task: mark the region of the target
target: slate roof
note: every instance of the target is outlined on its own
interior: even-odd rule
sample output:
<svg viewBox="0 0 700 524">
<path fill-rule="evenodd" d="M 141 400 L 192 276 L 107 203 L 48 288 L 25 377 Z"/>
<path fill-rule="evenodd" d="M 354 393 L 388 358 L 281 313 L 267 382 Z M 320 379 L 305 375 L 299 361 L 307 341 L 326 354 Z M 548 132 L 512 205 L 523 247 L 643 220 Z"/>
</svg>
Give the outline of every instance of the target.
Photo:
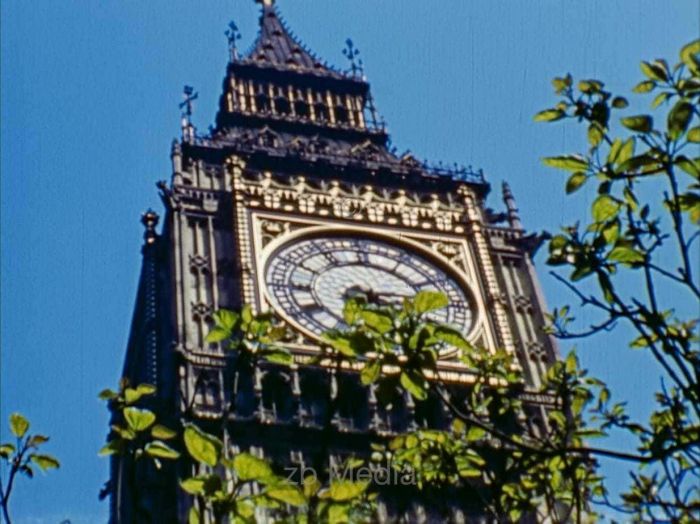
<svg viewBox="0 0 700 524">
<path fill-rule="evenodd" d="M 260 27 L 257 39 L 241 61 L 263 66 L 269 66 L 279 69 L 295 70 L 301 72 L 310 72 L 318 76 L 324 76 L 356 80 L 350 75 L 345 74 L 330 66 L 302 44 L 287 27 L 273 2 L 268 0 L 264 2 L 260 20 Z"/>
</svg>

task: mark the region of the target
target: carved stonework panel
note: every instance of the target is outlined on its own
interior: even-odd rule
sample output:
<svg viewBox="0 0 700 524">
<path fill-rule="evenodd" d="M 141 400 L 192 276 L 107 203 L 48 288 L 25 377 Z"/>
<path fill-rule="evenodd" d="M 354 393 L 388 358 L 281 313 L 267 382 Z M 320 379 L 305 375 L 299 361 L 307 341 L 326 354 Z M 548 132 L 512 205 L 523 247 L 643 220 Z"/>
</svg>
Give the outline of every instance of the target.
<svg viewBox="0 0 700 524">
<path fill-rule="evenodd" d="M 248 206 L 312 216 L 319 216 L 353 220 L 360 223 L 398 225 L 442 232 L 464 234 L 467 216 L 463 205 L 435 194 L 408 193 L 402 190 L 388 191 L 365 185 L 341 184 L 337 182 L 312 183 L 304 177 L 293 177 L 285 179 L 277 179 L 270 173 L 246 172 L 243 166 L 232 162 L 233 184 L 240 201 L 245 201 Z"/>
</svg>

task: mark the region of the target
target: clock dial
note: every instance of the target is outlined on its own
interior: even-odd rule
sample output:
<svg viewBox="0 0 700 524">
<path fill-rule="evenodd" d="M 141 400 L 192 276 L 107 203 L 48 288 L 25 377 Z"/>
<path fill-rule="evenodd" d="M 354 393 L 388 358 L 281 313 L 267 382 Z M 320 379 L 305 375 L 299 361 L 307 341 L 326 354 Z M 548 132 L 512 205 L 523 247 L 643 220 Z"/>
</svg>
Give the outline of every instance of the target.
<svg viewBox="0 0 700 524">
<path fill-rule="evenodd" d="M 446 293 L 451 305 L 430 314 L 433 320 L 453 324 L 465 333 L 469 331 L 472 323 L 472 315 L 466 291 L 442 269 L 425 258 L 399 246 L 371 238 L 337 236 L 307 238 L 281 247 L 272 255 L 265 272 L 267 290 L 273 305 L 306 330 L 317 336 L 330 329 L 344 327 L 342 312 L 346 299 L 363 292 L 371 301 L 381 304 L 401 304 L 404 297 L 411 297 L 421 290 L 431 290 Z"/>
</svg>

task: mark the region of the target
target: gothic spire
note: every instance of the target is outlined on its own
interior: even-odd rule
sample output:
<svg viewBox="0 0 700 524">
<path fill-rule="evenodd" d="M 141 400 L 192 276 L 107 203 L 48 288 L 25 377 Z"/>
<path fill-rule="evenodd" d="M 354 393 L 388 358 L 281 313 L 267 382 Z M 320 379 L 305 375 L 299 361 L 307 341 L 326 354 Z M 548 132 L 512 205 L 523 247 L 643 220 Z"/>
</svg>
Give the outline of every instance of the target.
<svg viewBox="0 0 700 524">
<path fill-rule="evenodd" d="M 246 58 L 260 64 L 292 69 L 315 70 L 319 72 L 335 73 L 322 60 L 317 57 L 295 38 L 283 22 L 273 0 L 256 0 L 262 7 L 259 33 L 257 38 Z"/>
<path fill-rule="evenodd" d="M 510 226 L 515 229 L 522 229 L 522 224 L 520 220 L 519 213 L 516 202 L 509 185 L 507 182 L 503 181 L 502 186 L 502 193 L 503 201 L 506 207 L 508 219 Z"/>
</svg>

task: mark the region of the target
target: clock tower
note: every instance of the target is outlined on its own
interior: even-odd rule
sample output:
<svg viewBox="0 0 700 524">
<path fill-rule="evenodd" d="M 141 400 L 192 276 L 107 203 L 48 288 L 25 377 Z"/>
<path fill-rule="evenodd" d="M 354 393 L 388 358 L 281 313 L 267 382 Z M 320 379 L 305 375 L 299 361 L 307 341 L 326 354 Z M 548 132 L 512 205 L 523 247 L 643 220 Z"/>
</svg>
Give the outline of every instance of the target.
<svg viewBox="0 0 700 524">
<path fill-rule="evenodd" d="M 371 443 L 417 427 L 446 427 L 450 418 L 435 398 L 418 403 L 406 395 L 387 408 L 378 403 L 373 389 L 361 385 L 356 372 L 313 365 L 323 331 L 341 326 L 343 301 L 359 292 L 390 304 L 423 290 L 438 290 L 449 296 L 451 306 L 437 313 L 437 319 L 458 326 L 473 345 L 489 352 L 501 347 L 515 354 L 530 387 L 536 388 L 546 367 L 556 358 L 555 347 L 542 330 L 544 305 L 530 258 L 537 239 L 524 233 L 514 199 L 506 183 L 502 189 L 504 210 L 498 213 L 485 206 L 491 188 L 480 170 L 430 166 L 392 148 L 350 41 L 345 53 L 352 65 L 348 72 L 329 66 L 291 35 L 271 0 L 262 3 L 259 35 L 248 53 L 239 53 L 237 28 L 232 23 L 229 32 L 230 54 L 215 124 L 207 134 L 198 133 L 189 119 L 194 92 L 186 87 L 181 138 L 172 144 L 172 179 L 158 184 L 165 210 L 161 232 L 155 212 L 144 213 L 143 265 L 123 373 L 133 383 L 149 382 L 157 386 L 156 408 L 165 423 L 192 420 L 223 439 L 224 444 L 287 464 L 326 467 L 350 455 L 368 456 Z M 294 357 L 293 366 L 261 365 L 251 371 L 237 367 L 235 356 L 204 340 L 218 308 L 238 309 L 246 303 L 257 312 L 270 311 L 294 333 L 286 342 Z M 478 503 L 451 493 L 429 499 L 388 489 L 378 504 L 377 520 L 416 522 L 466 522 L 479 513 Z M 172 475 L 138 474 L 141 503 L 151 522 L 182 522 L 192 501 L 176 484 L 191 472 L 184 461 L 173 468 Z M 112 479 L 112 521 L 130 522 L 132 499 L 115 458 Z M 470 386 L 469 372 L 452 353 L 443 353 L 439 365 L 441 376 L 457 388 Z M 543 409 L 533 396 L 527 415 L 536 425 Z"/>
</svg>

